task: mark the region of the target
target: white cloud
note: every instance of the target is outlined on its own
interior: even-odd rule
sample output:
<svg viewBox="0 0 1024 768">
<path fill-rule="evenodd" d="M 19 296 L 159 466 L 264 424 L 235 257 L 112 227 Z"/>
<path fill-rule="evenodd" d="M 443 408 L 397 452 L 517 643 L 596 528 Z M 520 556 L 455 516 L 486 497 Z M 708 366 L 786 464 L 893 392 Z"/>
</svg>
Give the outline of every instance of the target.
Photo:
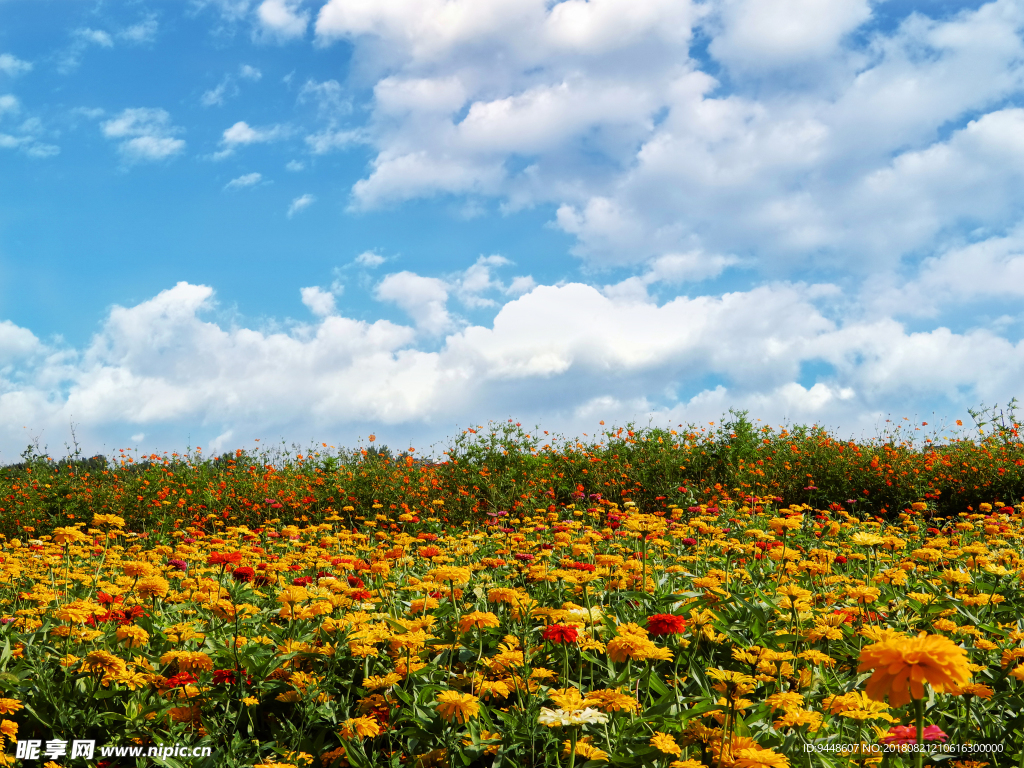
<svg viewBox="0 0 1024 768">
<path fill-rule="evenodd" d="M 747 71 L 756 70 L 764 71 L 775 67 L 806 63 L 810 60 L 820 60 L 835 54 L 843 37 L 872 17 L 869 0 L 833 0 L 825 4 L 814 0 L 725 0 L 716 4 L 714 24 L 718 29 L 708 49 L 714 57 L 731 67 Z"/>
<path fill-rule="evenodd" d="M 372 251 L 365 251 L 354 258 L 354 263 L 367 268 L 375 268 L 383 264 L 387 260 L 384 256 Z"/>
<path fill-rule="evenodd" d="M 288 218 L 292 217 L 297 213 L 312 205 L 316 200 L 315 196 L 307 193 L 293 199 L 287 211 Z"/>
<path fill-rule="evenodd" d="M 233 179 L 226 184 L 225 189 L 234 189 L 250 187 L 259 184 L 262 179 L 262 175 L 256 171 Z"/>
<path fill-rule="evenodd" d="M 204 92 L 200 100 L 202 105 L 207 107 L 223 105 L 226 99 L 238 96 L 242 92 L 237 84 L 237 79 L 247 80 L 253 82 L 260 80 L 262 75 L 260 70 L 248 64 L 240 66 L 237 78 L 231 74 L 227 74 L 217 86 Z"/>
<path fill-rule="evenodd" d="M 229 95 L 229 88 L 233 96 L 237 91 L 237 87 L 233 85 L 229 78 L 225 78 L 215 87 L 204 92 L 200 100 L 201 104 L 206 107 L 223 105 L 226 96 Z"/>
<path fill-rule="evenodd" d="M 318 319 L 284 333 L 222 325 L 203 318 L 215 307 L 212 288 L 183 283 L 133 307 L 115 307 L 91 341 L 81 349 L 54 346 L 8 321 L 0 325 L 0 450 L 17 453 L 23 448 L 23 425 L 49 436 L 64 435 L 71 413 L 89 439 L 98 442 L 113 435 L 174 435 L 173 445 L 198 428 L 228 440 L 234 435 L 309 434 L 370 421 L 404 434 L 444 437 L 453 420 L 508 413 L 570 431 L 586 431 L 598 420 L 715 418 L 729 407 L 749 408 L 763 419 L 806 419 L 852 429 L 871 428 L 874 414 L 915 405 L 928 398 L 956 408 L 1009 399 L 1024 372 L 1024 346 L 983 330 L 957 334 L 944 328 L 914 333 L 888 318 L 832 322 L 822 315 L 810 286 L 778 284 L 716 297 L 679 297 L 661 305 L 617 300 L 583 284 L 543 285 L 501 307 L 491 323 L 452 331 L 447 282 L 406 272 L 390 275 L 377 287 L 378 298 L 403 307 L 427 336 L 388 321 L 361 322 L 337 314 L 332 293 L 316 287 L 302 289 L 302 299 Z M 833 371 L 808 381 L 801 377 L 801 367 L 808 362 L 826 363 Z M 450 332 L 438 347 L 437 334 Z"/>
<path fill-rule="evenodd" d="M 107 138 L 119 141 L 119 150 L 126 161 L 130 162 L 162 160 L 182 152 L 185 147 L 185 141 L 175 137 L 183 130 L 172 124 L 169 113 L 162 109 L 146 108 L 128 108 L 114 118 L 101 123 L 102 134 Z"/>
<path fill-rule="evenodd" d="M 7 94 L 0 96 L 0 119 L 6 114 L 17 114 L 20 110 L 20 104 L 17 98 L 11 94 Z"/>
<path fill-rule="evenodd" d="M 32 70 L 33 65 L 29 62 L 20 59 L 9 53 L 2 53 L 0 56 L 0 72 L 12 77 L 27 73 Z"/>
<path fill-rule="evenodd" d="M 361 141 L 362 131 L 357 129 L 349 130 L 334 130 L 328 129 L 317 133 L 308 135 L 305 140 L 311 152 L 318 155 L 325 154 L 336 150 L 345 149 Z"/>
<path fill-rule="evenodd" d="M 353 208 L 373 208 L 441 194 L 501 200 L 504 211 L 549 203 L 558 211 L 557 224 L 576 238 L 574 253 L 595 265 L 640 265 L 680 253 L 739 254 L 752 271 L 777 278 L 813 263 L 871 273 L 941 245 L 945 230 L 975 218 L 996 229 L 1013 225 L 1020 213 L 1017 201 L 1011 107 L 1024 92 L 1024 11 L 1015 0 L 999 0 L 959 11 L 935 7 L 935 19 L 919 10 L 884 28 L 876 25 L 870 0 L 715 0 L 700 4 L 677 0 L 597 0 L 477 2 L 470 0 L 329 0 L 315 20 L 318 42 L 350 41 L 359 75 L 374 83 L 373 116 L 359 136 L 332 128 L 307 139 L 314 153 L 361 141 L 376 149 L 368 174 L 352 187 Z M 706 37 L 711 61 L 689 57 L 694 33 Z M 929 149 L 947 146 L 969 173 L 958 177 L 950 161 Z M 919 154 L 918 179 L 908 177 Z"/>
<path fill-rule="evenodd" d="M 529 292 L 538 285 L 532 276 L 515 276 L 505 291 L 506 294 L 512 296 L 518 296 Z"/>
<path fill-rule="evenodd" d="M 293 172 L 301 171 L 305 169 L 305 164 L 299 161 L 292 160 L 288 162 L 285 166 L 286 170 Z"/>
<path fill-rule="evenodd" d="M 118 37 L 132 44 L 140 44 L 152 42 L 156 37 L 158 29 L 158 23 L 154 17 L 150 17 L 145 20 L 121 30 L 117 33 Z"/>
<path fill-rule="evenodd" d="M 335 303 L 335 296 L 333 293 L 314 286 L 300 289 L 302 302 L 313 314 L 319 317 L 326 317 L 335 314 L 336 310 Z"/>
<path fill-rule="evenodd" d="M 113 47 L 113 37 L 106 31 L 87 28 L 80 28 L 74 31 L 74 36 L 78 39 L 86 43 L 95 45 L 106 48 Z"/>
<path fill-rule="evenodd" d="M 213 159 L 220 160 L 233 154 L 238 147 L 256 144 L 273 142 L 286 138 L 290 131 L 286 126 L 276 125 L 260 128 L 250 126 L 246 121 L 239 121 L 223 131 L 221 143 L 224 148 L 213 154 Z"/>
<path fill-rule="evenodd" d="M 310 16 L 309 12 L 300 10 L 301 0 L 265 0 L 258 7 L 256 12 L 261 31 L 267 36 L 282 40 L 298 38 L 304 35 L 309 22 Z"/>
<path fill-rule="evenodd" d="M 442 279 L 421 276 L 407 271 L 387 275 L 378 285 L 375 290 L 375 295 L 378 300 L 396 304 L 412 318 L 418 328 L 429 334 L 436 335 L 449 330 L 454 324 L 447 310 L 448 286 Z"/>
<path fill-rule="evenodd" d="M 351 112 L 351 102 L 345 97 L 343 87 L 335 80 L 329 80 L 320 82 L 310 79 L 301 88 L 298 97 L 300 103 L 311 102 L 315 103 L 320 118 L 324 119 L 333 120 L 342 115 Z"/>
</svg>

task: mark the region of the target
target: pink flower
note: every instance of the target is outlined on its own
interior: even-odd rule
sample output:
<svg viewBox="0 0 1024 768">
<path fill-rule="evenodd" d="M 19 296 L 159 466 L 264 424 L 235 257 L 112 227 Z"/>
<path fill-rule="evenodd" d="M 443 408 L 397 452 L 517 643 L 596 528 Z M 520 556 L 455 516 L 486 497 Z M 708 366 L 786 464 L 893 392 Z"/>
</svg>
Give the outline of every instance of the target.
<svg viewBox="0 0 1024 768">
<path fill-rule="evenodd" d="M 917 744 L 916 727 L 909 725 L 891 726 L 887 735 L 880 739 L 880 743 L 886 744 L 907 745 Z M 938 726 L 934 725 L 924 727 L 922 735 L 923 741 L 938 741 L 945 742 L 948 737 Z"/>
</svg>

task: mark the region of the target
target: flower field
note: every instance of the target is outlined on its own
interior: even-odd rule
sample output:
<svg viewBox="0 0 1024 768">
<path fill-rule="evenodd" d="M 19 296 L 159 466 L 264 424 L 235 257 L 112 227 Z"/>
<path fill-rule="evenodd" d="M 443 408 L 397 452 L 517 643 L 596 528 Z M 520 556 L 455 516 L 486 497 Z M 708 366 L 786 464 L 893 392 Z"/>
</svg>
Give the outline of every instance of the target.
<svg viewBox="0 0 1024 768">
<path fill-rule="evenodd" d="M 33 454 L 0 475 L 0 729 L 6 764 L 226 766 L 698 766 L 1024 765 L 1024 648 L 1022 450 L 1014 427 L 934 445 L 908 439 L 842 442 L 817 429 L 759 429 L 742 417 L 712 430 L 614 430 L 591 442 L 540 439 L 512 424 L 464 432 L 437 463 L 372 447 L 348 453 L 321 447 L 296 453 L 124 457 L 114 462 L 56 462 Z M 206 757 L 19 756 L 15 743 L 85 740 L 112 748 L 174 744 L 211 748 Z"/>
</svg>

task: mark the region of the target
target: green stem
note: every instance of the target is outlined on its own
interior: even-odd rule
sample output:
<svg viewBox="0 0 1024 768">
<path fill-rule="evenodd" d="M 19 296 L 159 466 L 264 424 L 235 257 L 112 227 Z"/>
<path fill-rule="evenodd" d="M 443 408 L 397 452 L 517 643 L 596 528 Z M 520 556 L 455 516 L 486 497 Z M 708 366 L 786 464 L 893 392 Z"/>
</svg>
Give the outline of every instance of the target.
<svg viewBox="0 0 1024 768">
<path fill-rule="evenodd" d="M 916 718 L 916 742 L 918 746 L 918 750 L 915 756 L 915 768 L 922 768 L 923 764 L 924 753 L 921 747 L 923 743 L 924 715 L 924 699 L 915 699 L 914 703 Z"/>
</svg>

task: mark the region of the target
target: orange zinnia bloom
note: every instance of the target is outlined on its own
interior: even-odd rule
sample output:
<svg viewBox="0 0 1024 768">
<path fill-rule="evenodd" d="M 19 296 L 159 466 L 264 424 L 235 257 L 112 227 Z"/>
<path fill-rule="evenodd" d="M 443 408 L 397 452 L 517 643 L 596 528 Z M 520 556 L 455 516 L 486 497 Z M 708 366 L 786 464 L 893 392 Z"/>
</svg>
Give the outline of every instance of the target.
<svg viewBox="0 0 1024 768">
<path fill-rule="evenodd" d="M 866 685 L 866 695 L 876 701 L 882 701 L 887 695 L 891 706 L 898 707 L 925 696 L 924 683 L 929 683 L 940 693 L 968 684 L 970 673 L 966 651 L 944 636 L 922 633 L 913 638 L 893 638 L 868 646 L 861 651 L 858 672 L 874 670 Z"/>
</svg>

